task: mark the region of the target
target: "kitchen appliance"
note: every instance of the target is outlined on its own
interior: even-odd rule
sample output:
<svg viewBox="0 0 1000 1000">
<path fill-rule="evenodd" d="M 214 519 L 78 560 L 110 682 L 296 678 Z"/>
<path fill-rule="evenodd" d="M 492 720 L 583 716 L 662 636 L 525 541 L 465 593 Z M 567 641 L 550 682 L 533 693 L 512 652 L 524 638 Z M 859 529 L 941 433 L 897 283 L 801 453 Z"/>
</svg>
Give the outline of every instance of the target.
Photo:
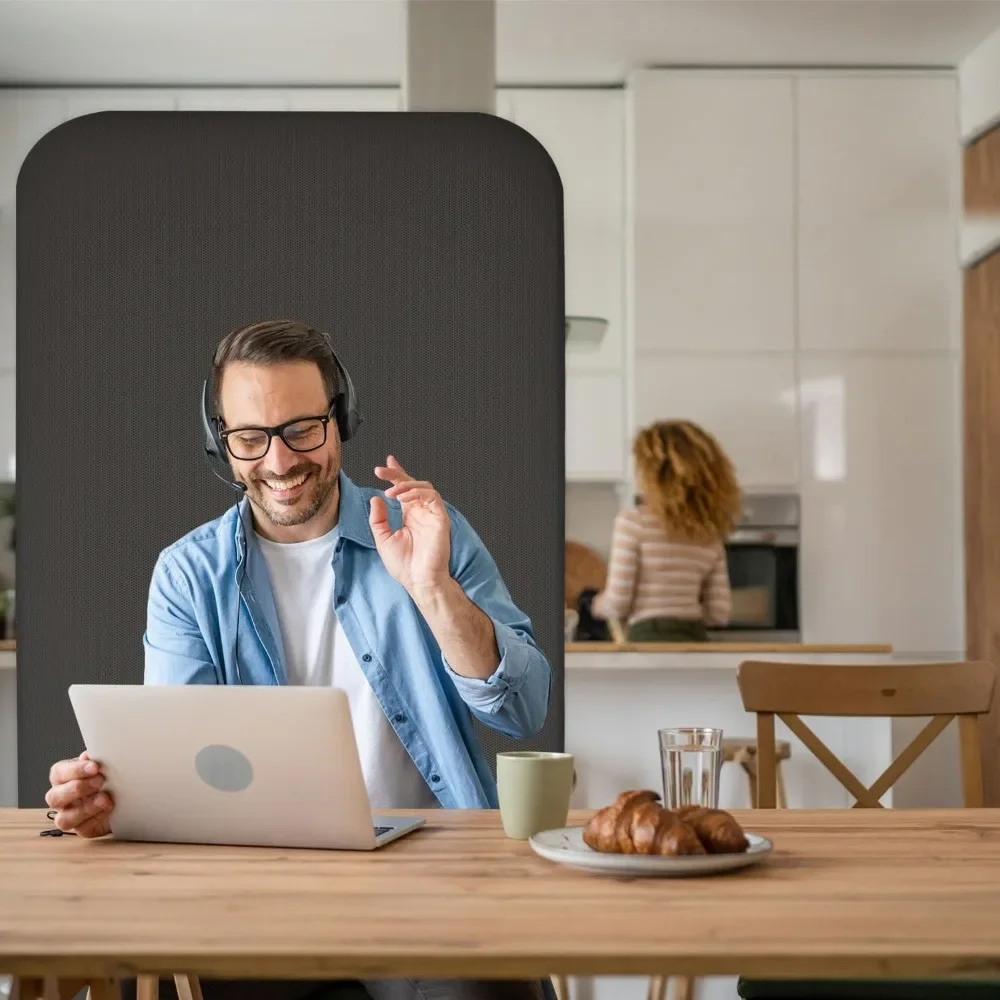
<svg viewBox="0 0 1000 1000">
<path fill-rule="evenodd" d="M 710 639 L 718 641 L 781 642 L 798 642 L 801 638 L 799 615 L 799 580 L 800 502 L 797 494 L 789 493 L 746 494 L 741 519 L 725 544 L 733 602 L 732 613 L 728 626 L 709 630 Z"/>
</svg>

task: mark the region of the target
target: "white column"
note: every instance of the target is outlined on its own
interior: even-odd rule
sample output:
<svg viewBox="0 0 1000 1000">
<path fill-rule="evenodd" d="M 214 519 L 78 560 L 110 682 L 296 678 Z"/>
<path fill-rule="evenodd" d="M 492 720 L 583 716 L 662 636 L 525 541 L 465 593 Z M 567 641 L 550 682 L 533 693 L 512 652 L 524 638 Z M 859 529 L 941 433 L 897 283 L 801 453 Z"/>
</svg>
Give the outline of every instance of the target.
<svg viewBox="0 0 1000 1000">
<path fill-rule="evenodd" d="M 406 33 L 403 84 L 404 109 L 408 111 L 476 111 L 495 114 L 496 61 L 495 0 L 405 0 Z"/>
</svg>

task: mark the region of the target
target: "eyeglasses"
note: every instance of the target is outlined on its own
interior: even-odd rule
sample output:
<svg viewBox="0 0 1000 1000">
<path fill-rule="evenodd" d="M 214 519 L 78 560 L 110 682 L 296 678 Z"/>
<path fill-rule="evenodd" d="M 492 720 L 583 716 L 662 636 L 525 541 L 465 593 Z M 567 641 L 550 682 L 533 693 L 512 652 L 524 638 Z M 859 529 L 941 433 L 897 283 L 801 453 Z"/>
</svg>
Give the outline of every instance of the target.
<svg viewBox="0 0 1000 1000">
<path fill-rule="evenodd" d="M 231 455 L 238 460 L 248 461 L 261 459 L 268 453 L 273 436 L 278 435 L 288 448 L 297 452 L 310 452 L 324 445 L 327 439 L 327 427 L 334 410 L 335 400 L 326 415 L 298 418 L 273 427 L 242 427 L 219 431 L 220 435 Z"/>
</svg>

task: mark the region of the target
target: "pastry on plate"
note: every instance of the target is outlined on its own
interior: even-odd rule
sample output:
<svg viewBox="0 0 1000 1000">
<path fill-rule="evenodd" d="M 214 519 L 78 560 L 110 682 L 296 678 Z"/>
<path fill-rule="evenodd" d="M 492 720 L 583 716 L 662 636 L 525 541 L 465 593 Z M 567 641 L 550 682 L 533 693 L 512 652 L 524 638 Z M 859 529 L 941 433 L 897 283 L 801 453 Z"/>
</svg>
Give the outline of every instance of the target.
<svg viewBox="0 0 1000 1000">
<path fill-rule="evenodd" d="M 749 843 L 740 825 L 732 815 L 723 810 L 691 805 L 685 805 L 676 810 L 678 817 L 693 829 L 707 852 L 711 854 L 740 853 L 748 849 Z"/>
<path fill-rule="evenodd" d="M 707 854 L 706 850 L 693 828 L 674 813 L 659 805 L 659 794 L 650 790 L 629 790 L 620 794 L 615 802 L 594 814 L 584 827 L 582 836 L 585 844 L 593 850 L 605 853 L 636 854 L 671 856 Z"/>
</svg>

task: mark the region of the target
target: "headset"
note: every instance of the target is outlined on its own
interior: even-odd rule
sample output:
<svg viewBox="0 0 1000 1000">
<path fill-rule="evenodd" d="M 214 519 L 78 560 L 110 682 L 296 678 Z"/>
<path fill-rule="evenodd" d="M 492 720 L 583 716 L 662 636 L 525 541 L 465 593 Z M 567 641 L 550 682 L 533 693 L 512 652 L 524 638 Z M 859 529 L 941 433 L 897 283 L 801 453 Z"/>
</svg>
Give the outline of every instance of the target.
<svg viewBox="0 0 1000 1000">
<path fill-rule="evenodd" d="M 201 422 L 203 437 L 203 448 L 213 474 L 225 484 L 243 496 L 247 493 L 246 485 L 231 478 L 232 469 L 226 457 L 226 448 L 220 433 L 221 417 L 211 416 L 210 379 L 204 380 L 201 397 Z M 334 415 L 341 440 L 346 442 L 354 436 L 363 419 L 357 403 L 357 395 L 350 375 L 338 357 L 327 334 L 317 331 L 326 343 L 338 377 L 338 390 L 333 402 Z M 238 682 L 242 685 L 238 656 L 239 607 L 242 600 L 242 584 L 246 568 L 246 558 L 244 558 L 238 583 L 236 631 L 234 641 L 234 657 Z M 245 528 L 237 502 L 237 513 L 243 538 L 244 550 L 247 545 Z"/>
</svg>

